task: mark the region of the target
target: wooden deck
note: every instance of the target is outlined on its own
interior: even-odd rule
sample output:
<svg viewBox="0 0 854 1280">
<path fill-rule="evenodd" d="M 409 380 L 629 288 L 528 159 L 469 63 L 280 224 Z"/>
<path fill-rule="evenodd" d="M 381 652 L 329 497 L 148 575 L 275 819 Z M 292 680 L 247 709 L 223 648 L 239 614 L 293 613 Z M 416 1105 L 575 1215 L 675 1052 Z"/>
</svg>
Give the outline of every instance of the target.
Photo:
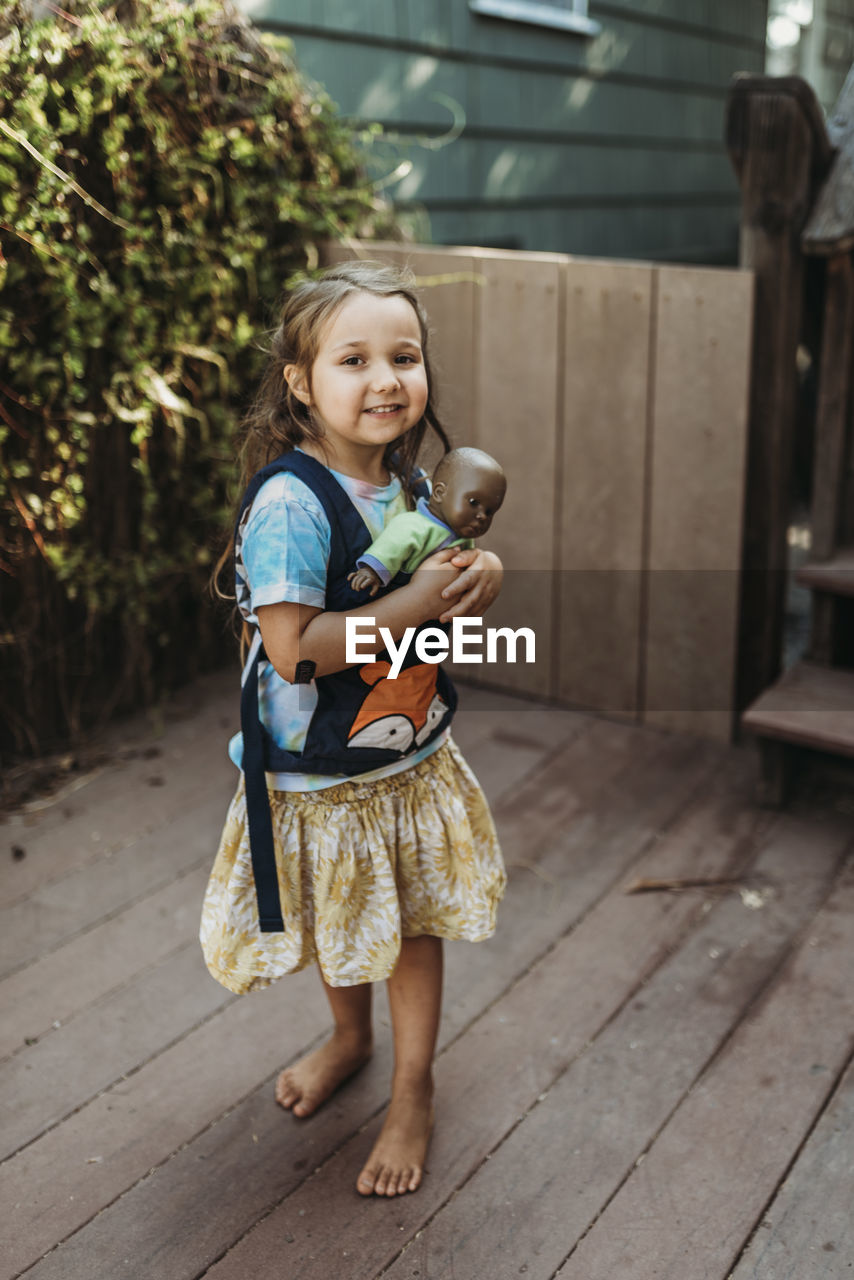
<svg viewBox="0 0 854 1280">
<path fill-rule="evenodd" d="M 466 690 L 456 734 L 494 804 L 511 877 L 496 937 L 485 945 L 448 945 L 445 1009 L 438 1062 L 438 1123 L 424 1185 L 417 1194 L 392 1201 L 362 1200 L 352 1186 L 380 1122 L 390 1074 L 390 1036 L 382 1001 L 376 1059 L 313 1119 L 299 1122 L 276 1107 L 271 1086 L 277 1071 L 326 1034 L 327 1012 L 315 973 L 306 972 L 255 995 L 233 999 L 205 973 L 196 938 L 200 899 L 235 776 L 223 749 L 234 711 L 233 680 L 221 676 L 198 684 L 157 739 L 142 728 L 114 739 L 108 763 L 85 784 L 5 822 L 0 930 L 3 1122 L 0 1277 L 34 1280 L 412 1280 L 647 1280 L 820 1280 L 854 1275 L 854 1070 L 854 791 L 844 777 L 803 786 L 786 813 L 756 808 L 754 754 Z M 723 882 L 680 890 L 625 891 L 639 880 Z"/>
</svg>

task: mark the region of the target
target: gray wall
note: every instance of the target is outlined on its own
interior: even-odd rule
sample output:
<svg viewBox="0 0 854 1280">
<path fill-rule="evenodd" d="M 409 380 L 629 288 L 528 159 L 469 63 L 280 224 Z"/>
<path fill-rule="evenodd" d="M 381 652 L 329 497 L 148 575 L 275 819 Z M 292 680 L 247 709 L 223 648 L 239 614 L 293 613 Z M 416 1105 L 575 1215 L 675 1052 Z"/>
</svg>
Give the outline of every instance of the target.
<svg viewBox="0 0 854 1280">
<path fill-rule="evenodd" d="M 595 255 L 700 262 L 735 262 L 737 253 L 738 191 L 722 141 L 725 96 L 731 75 L 740 70 L 763 71 L 767 0 L 634 0 L 630 3 L 590 3 L 589 16 L 602 26 L 598 36 L 587 37 L 476 15 L 464 0 L 242 0 L 242 7 L 259 25 L 291 35 L 302 71 L 323 84 L 344 115 L 357 122 L 379 121 L 398 138 L 371 145 L 374 173 L 390 173 L 402 162 L 411 162 L 411 172 L 386 188 L 401 208 L 412 211 L 414 238 L 442 244 L 471 244 Z M 456 119 L 461 131 L 447 146 L 436 143 Z"/>
</svg>

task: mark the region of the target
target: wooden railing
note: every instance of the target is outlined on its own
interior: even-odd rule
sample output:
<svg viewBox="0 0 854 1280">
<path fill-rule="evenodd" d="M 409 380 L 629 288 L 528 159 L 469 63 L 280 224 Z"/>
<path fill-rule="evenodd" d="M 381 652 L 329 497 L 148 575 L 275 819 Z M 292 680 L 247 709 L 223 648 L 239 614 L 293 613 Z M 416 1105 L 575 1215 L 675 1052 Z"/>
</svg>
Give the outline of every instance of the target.
<svg viewBox="0 0 854 1280">
<path fill-rule="evenodd" d="M 366 244 L 329 249 L 329 261 L 356 255 L 408 264 L 417 276 L 435 333 L 431 341 L 440 387 L 440 409 L 455 443 L 481 446 L 500 459 L 510 479 L 507 500 L 488 537 L 508 569 L 505 591 L 487 619 L 490 626 L 533 627 L 537 638 L 537 663 L 465 668 L 467 678 L 619 717 L 728 740 L 733 724 L 753 277 L 748 272 L 473 249 Z"/>
<path fill-rule="evenodd" d="M 739 77 L 732 85 L 727 106 L 727 142 L 742 188 L 741 259 L 756 272 L 757 297 L 750 407 L 750 450 L 746 486 L 745 588 L 741 607 L 739 707 L 746 707 L 741 723 L 761 740 L 764 798 L 775 805 L 785 798 L 788 781 L 806 749 L 854 758 L 854 370 L 854 68 L 827 122 L 811 87 L 800 78 Z M 784 670 L 782 642 L 787 534 L 796 486 L 803 492 L 803 471 L 811 473 L 810 513 L 811 556 L 796 576 L 811 592 L 810 640 L 805 656 Z M 799 389 L 798 367 L 811 373 Z"/>
</svg>

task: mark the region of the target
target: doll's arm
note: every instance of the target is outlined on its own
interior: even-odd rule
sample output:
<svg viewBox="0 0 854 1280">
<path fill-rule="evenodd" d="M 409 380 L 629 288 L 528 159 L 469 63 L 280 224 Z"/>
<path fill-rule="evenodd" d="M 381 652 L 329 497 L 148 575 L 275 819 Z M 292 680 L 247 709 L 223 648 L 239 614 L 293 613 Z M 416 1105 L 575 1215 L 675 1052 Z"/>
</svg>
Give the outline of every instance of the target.
<svg viewBox="0 0 854 1280">
<path fill-rule="evenodd" d="M 348 575 L 348 581 L 355 592 L 370 588 L 370 596 L 374 597 L 382 582 L 380 575 L 368 565 L 362 563 L 355 571 Z"/>
<path fill-rule="evenodd" d="M 356 562 L 356 574 L 368 569 L 374 576 L 369 580 L 386 586 L 402 568 L 410 573 L 425 556 L 425 545 L 427 538 L 427 529 L 423 518 L 412 512 L 405 512 L 393 517 Z M 356 583 L 355 576 L 351 575 L 349 579 L 354 589 L 361 589 Z"/>
</svg>

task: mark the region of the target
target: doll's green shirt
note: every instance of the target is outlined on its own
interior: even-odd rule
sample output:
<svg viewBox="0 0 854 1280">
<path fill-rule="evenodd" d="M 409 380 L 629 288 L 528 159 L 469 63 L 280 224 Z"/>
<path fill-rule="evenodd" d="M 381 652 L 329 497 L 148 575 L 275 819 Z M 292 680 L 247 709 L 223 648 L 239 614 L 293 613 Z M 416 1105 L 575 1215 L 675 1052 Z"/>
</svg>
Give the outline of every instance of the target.
<svg viewBox="0 0 854 1280">
<path fill-rule="evenodd" d="M 390 520 L 376 540 L 371 544 L 359 559 L 358 564 L 365 564 L 381 573 L 385 583 L 401 571 L 412 573 L 424 559 L 434 551 L 445 546 L 457 546 L 468 549 L 474 547 L 474 541 L 469 538 L 455 537 L 448 527 L 417 511 L 401 513 Z M 383 576 L 379 566 L 386 572 Z"/>
</svg>

